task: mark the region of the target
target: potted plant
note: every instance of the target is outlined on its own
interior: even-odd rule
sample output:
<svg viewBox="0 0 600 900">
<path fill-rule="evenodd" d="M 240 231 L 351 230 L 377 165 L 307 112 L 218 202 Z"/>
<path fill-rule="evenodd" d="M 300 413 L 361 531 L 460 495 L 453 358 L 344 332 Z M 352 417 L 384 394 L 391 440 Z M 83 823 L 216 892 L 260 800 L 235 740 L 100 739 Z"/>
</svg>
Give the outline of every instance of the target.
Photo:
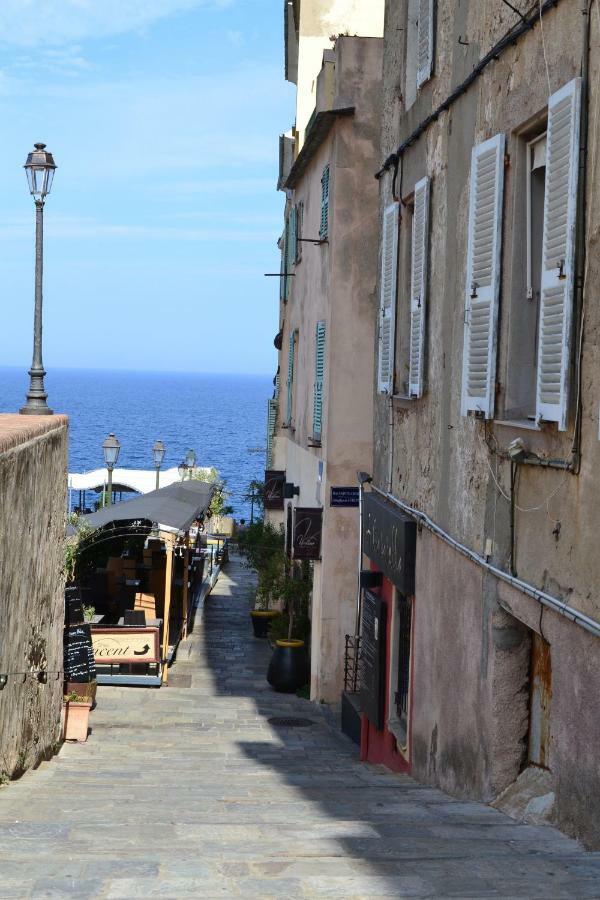
<svg viewBox="0 0 600 900">
<path fill-rule="evenodd" d="M 280 621 L 271 625 L 270 634 L 275 644 L 266 679 L 277 692 L 293 693 L 307 683 L 310 676 L 310 669 L 306 652 L 306 642 L 310 633 L 310 624 L 308 614 L 308 603 L 312 587 L 312 581 L 307 563 L 297 564 L 292 563 L 281 588 L 285 612 Z"/>
<path fill-rule="evenodd" d="M 284 541 L 283 534 L 271 524 L 257 521 L 246 528 L 239 538 L 239 548 L 247 561 L 247 565 L 255 570 L 257 575 L 257 587 L 254 597 L 254 607 L 250 612 L 254 636 L 260 638 L 267 638 L 269 624 L 280 615 L 279 609 L 272 607 L 281 600 L 285 579 L 285 571 L 287 560 L 284 551 Z"/>
<path fill-rule="evenodd" d="M 65 740 L 69 740 L 83 742 L 87 741 L 89 716 L 92 704 L 92 700 L 88 697 L 78 694 L 74 691 L 64 696 L 63 702 L 64 718 L 64 726 L 63 735 Z"/>
</svg>

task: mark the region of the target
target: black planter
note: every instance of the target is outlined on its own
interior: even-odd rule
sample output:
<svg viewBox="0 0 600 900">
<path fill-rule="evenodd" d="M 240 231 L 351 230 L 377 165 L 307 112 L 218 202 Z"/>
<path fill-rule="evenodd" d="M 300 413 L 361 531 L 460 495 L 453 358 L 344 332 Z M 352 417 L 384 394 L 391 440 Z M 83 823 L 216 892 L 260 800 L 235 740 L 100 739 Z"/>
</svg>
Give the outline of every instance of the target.
<svg viewBox="0 0 600 900">
<path fill-rule="evenodd" d="M 267 681 L 277 692 L 292 693 L 308 682 L 310 675 L 309 666 L 303 641 L 277 641 L 269 667 L 267 675 Z"/>
<path fill-rule="evenodd" d="M 250 614 L 253 628 L 254 636 L 258 638 L 267 638 L 269 625 L 273 618 L 279 614 L 275 611 L 262 611 L 252 610 Z"/>
</svg>

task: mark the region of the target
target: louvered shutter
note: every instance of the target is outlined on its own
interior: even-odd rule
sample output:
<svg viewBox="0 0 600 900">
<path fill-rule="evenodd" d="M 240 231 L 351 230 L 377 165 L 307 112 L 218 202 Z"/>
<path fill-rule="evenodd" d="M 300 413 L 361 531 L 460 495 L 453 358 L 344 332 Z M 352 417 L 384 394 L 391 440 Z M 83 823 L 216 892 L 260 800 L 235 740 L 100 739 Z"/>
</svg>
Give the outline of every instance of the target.
<svg viewBox="0 0 600 900">
<path fill-rule="evenodd" d="M 286 302 L 286 279 L 284 274 L 286 270 L 286 247 L 287 225 L 279 241 L 280 252 L 281 256 L 280 261 L 280 298 L 280 302 Z"/>
<path fill-rule="evenodd" d="M 548 111 L 541 292 L 538 345 L 537 387 L 536 396 L 536 419 L 557 422 L 560 430 L 566 430 L 572 313 L 573 302 L 579 149 L 581 79 L 577 77 L 550 97 Z"/>
<path fill-rule="evenodd" d="M 326 323 L 323 321 L 318 321 L 316 327 L 315 379 L 314 386 L 313 411 L 313 436 L 316 440 L 320 440 L 322 431 L 322 414 L 323 390 L 325 363 L 325 343 Z"/>
<path fill-rule="evenodd" d="M 273 440 L 274 436 L 278 404 L 276 399 L 269 399 L 268 402 L 267 438 L 267 463 L 266 467 L 271 468 L 273 460 L 272 461 Z"/>
<path fill-rule="evenodd" d="M 287 271 L 291 272 L 296 262 L 297 240 L 297 209 L 294 205 L 290 211 L 289 218 L 289 244 L 287 258 Z"/>
<path fill-rule="evenodd" d="M 486 418 L 492 418 L 494 413 L 498 306 L 499 298 L 505 137 L 500 134 L 472 148 L 472 152 L 465 313 L 462 391 L 462 415 L 471 411 L 482 414 Z"/>
<path fill-rule="evenodd" d="M 326 239 L 328 236 L 328 225 L 329 187 L 330 173 L 329 164 L 324 168 L 321 180 L 322 191 L 321 202 L 321 217 L 319 235 L 321 239 Z"/>
<path fill-rule="evenodd" d="M 289 427 L 291 423 L 292 415 L 293 384 L 294 370 L 294 358 L 295 336 L 295 332 L 291 331 L 289 336 L 288 357 L 288 372 L 286 385 L 287 389 L 286 418 L 286 423 Z"/>
<path fill-rule="evenodd" d="M 433 65 L 434 21 L 434 0 L 418 0 L 417 43 L 417 88 L 425 83 L 431 76 Z"/>
<path fill-rule="evenodd" d="M 409 396 L 418 398 L 423 395 L 426 309 L 426 299 L 428 272 L 428 231 L 429 209 L 429 178 L 425 177 L 416 184 L 414 195 L 414 210 L 412 228 L 411 289 L 410 326 Z"/>
<path fill-rule="evenodd" d="M 391 394 L 393 390 L 395 346 L 395 332 L 397 280 L 399 203 L 394 203 L 385 208 L 383 220 L 381 260 L 380 293 L 378 372 L 378 392 Z"/>
</svg>

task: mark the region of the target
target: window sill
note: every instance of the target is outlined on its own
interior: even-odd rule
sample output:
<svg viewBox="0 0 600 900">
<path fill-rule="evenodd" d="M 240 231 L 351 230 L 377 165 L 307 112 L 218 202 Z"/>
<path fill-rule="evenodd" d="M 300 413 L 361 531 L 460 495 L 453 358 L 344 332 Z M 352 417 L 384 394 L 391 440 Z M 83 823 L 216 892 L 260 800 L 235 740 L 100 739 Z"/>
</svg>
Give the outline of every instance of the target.
<svg viewBox="0 0 600 900">
<path fill-rule="evenodd" d="M 322 444 L 321 440 L 313 437 L 309 437 L 307 440 L 307 444 L 309 448 L 321 448 Z"/>
<path fill-rule="evenodd" d="M 509 419 L 503 420 L 499 419 L 495 419 L 493 424 L 509 428 L 514 428 L 539 432 L 542 430 L 536 422 L 528 419 Z"/>
<path fill-rule="evenodd" d="M 394 736 L 396 743 L 396 752 L 404 758 L 408 763 L 409 759 L 408 741 L 406 729 L 397 717 L 391 716 L 388 718 L 387 727 L 389 732 Z"/>
</svg>

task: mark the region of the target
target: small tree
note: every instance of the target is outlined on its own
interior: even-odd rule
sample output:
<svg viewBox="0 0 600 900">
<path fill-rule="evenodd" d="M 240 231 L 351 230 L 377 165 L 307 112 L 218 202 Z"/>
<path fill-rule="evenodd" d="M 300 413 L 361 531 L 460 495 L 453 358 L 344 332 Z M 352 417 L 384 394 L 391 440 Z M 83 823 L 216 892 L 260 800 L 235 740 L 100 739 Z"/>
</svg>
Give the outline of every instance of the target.
<svg viewBox="0 0 600 900">
<path fill-rule="evenodd" d="M 264 482 L 257 480 L 251 480 L 248 485 L 244 497 L 244 501 L 251 504 L 251 514 L 250 523 L 253 524 L 254 520 L 254 511 L 256 507 L 257 518 L 261 519 L 264 511 Z"/>
<path fill-rule="evenodd" d="M 226 503 L 231 493 L 226 488 L 226 482 L 215 467 L 196 469 L 192 474 L 192 479 L 207 483 L 214 485 L 215 489 L 208 511 L 210 519 L 232 514 L 233 508 Z"/>
</svg>

